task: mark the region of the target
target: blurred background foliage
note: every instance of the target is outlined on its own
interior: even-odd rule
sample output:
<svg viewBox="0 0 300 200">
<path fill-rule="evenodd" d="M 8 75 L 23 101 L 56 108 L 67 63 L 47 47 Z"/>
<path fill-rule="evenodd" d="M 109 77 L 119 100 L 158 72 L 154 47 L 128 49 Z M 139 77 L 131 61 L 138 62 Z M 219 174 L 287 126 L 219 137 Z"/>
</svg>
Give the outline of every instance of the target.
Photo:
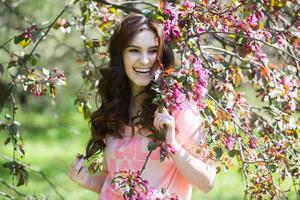
<svg viewBox="0 0 300 200">
<path fill-rule="evenodd" d="M 64 71 L 67 78 L 67 86 L 59 88 L 56 98 L 43 97 L 36 97 L 24 94 L 24 91 L 19 90 L 16 99 L 18 107 L 16 118 L 21 124 L 21 133 L 25 143 L 24 147 L 26 154 L 22 162 L 29 164 L 29 180 L 28 184 L 17 188 L 20 192 L 28 194 L 34 194 L 43 199 L 60 199 L 55 192 L 44 179 L 41 174 L 36 172 L 41 170 L 55 186 L 65 199 L 76 199 L 80 200 L 91 199 L 97 199 L 98 195 L 92 192 L 84 190 L 67 178 L 67 170 L 70 164 L 74 159 L 77 152 L 84 152 L 86 143 L 89 137 L 89 128 L 88 121 L 84 119 L 78 108 L 74 104 L 79 89 L 82 85 L 82 80 L 81 76 L 83 63 L 78 62 L 77 57 L 84 54 L 82 41 L 77 41 L 80 35 L 79 31 L 71 34 L 63 33 L 59 30 L 54 30 L 48 35 L 46 40 L 39 45 L 38 50 L 43 56 L 38 62 L 37 66 L 48 68 L 55 66 Z M 34 22 L 41 24 L 50 24 L 68 1 L 54 0 L 45 0 L 41 1 L 31 0 L 16 0 L 6 1 L 17 10 L 10 10 L 4 5 L 3 0 L 0 4 L 0 45 L 12 37 L 19 34 L 23 30 Z M 232 169 L 226 173 L 224 170 L 217 176 L 214 189 L 208 194 L 202 194 L 195 190 L 193 194 L 193 199 L 241 199 L 243 196 L 243 190 L 241 177 L 237 169 Z M 4 132 L 0 132 L 0 179 L 6 180 L 12 182 L 11 177 L 2 165 L 12 153 L 11 146 L 4 146 L 5 137 Z M 6 66 L 10 60 L 10 56 L 9 51 L 21 52 L 23 48 L 16 45 L 7 44 L 4 48 L 0 50 L 0 64 Z M 238 90 L 243 91 L 247 91 L 246 96 L 250 102 L 255 102 L 255 97 L 254 93 L 246 83 Z M 1 113 L 1 120 L 6 113 L 11 113 L 11 104 L 6 104 Z M 5 69 L 3 73 L 0 77 L 0 84 L 9 77 L 10 71 Z M 6 186 L 0 182 L 0 191 L 10 193 Z M 96 107 L 91 100 L 92 110 Z"/>
</svg>

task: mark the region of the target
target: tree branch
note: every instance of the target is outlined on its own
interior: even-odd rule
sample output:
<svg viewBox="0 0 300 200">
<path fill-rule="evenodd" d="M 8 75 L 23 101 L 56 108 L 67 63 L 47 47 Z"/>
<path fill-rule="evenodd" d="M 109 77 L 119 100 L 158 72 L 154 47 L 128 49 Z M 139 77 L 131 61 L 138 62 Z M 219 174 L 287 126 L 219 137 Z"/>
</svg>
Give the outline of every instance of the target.
<svg viewBox="0 0 300 200">
<path fill-rule="evenodd" d="M 270 44 L 269 44 L 266 42 L 262 40 L 254 38 L 241 34 L 233 32 L 229 32 L 217 31 L 213 32 L 209 31 L 205 32 L 204 32 L 196 34 L 191 35 L 190 38 L 194 38 L 199 37 L 202 35 L 207 34 L 220 34 L 235 35 L 249 39 L 261 42 L 266 45 L 284 53 L 288 55 L 296 60 L 300 62 L 300 59 L 294 56 L 288 52 L 284 50 Z"/>
<path fill-rule="evenodd" d="M 30 24 L 34 23 L 28 19 L 24 16 L 16 9 L 12 8 L 5 0 L 0 1 L 5 5 L 6 9 L 7 7 L 9 11 L 13 13 L 18 17 L 24 21 L 29 24 Z"/>
<path fill-rule="evenodd" d="M 146 5 L 152 7 L 156 10 L 159 10 L 159 7 L 154 4 L 148 2 L 142 1 L 126 1 L 119 3 L 114 2 L 107 0 L 102 0 L 102 4 L 103 3 L 107 5 L 113 6 L 115 8 L 120 9 L 126 12 L 133 12 L 142 14 L 142 11 L 136 8 L 132 7 L 129 6 L 134 5 L 140 4 L 141 5 Z"/>
<path fill-rule="evenodd" d="M 15 193 L 19 196 L 21 196 L 25 197 L 27 195 L 18 191 L 7 183 L 1 178 L 0 179 L 0 183 L 1 183 L 9 189 Z"/>
<path fill-rule="evenodd" d="M 63 9 L 56 17 L 52 22 L 46 31 L 42 36 L 37 42 L 33 48 L 30 53 L 30 55 L 32 55 L 39 44 L 46 36 L 49 32 L 56 22 L 70 7 L 72 5 L 78 1 L 75 0 L 73 0 L 71 1 L 65 5 L 65 7 Z"/>
</svg>

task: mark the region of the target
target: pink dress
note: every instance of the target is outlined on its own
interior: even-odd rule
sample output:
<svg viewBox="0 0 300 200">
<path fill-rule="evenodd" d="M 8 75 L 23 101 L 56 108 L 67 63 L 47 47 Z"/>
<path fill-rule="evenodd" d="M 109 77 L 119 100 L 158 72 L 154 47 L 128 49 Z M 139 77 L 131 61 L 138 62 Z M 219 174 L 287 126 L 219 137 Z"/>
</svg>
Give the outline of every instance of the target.
<svg viewBox="0 0 300 200">
<path fill-rule="evenodd" d="M 118 171 L 122 169 L 131 169 L 140 170 L 142 167 L 148 153 L 147 146 L 150 140 L 147 137 L 143 136 L 151 133 L 150 131 L 143 129 L 138 134 L 138 128 L 135 128 L 135 133 L 132 138 L 132 127 L 124 126 L 123 132 L 124 136 L 121 140 L 110 136 L 107 139 L 107 145 L 105 151 L 106 160 L 109 171 L 102 188 L 100 196 L 100 200 L 106 200 L 123 199 L 121 194 L 113 190 L 111 183 L 115 171 Z M 143 179 L 148 180 L 150 187 L 158 190 L 162 188 L 165 188 L 172 193 L 176 193 L 182 200 L 190 200 L 192 196 L 192 187 L 178 170 L 172 159 L 166 159 L 162 162 L 160 162 L 158 148 L 151 154 L 150 158 L 142 175 Z M 176 127 L 176 138 L 179 144 L 191 147 L 196 145 L 196 139 L 198 139 L 203 129 L 203 124 L 197 107 L 189 102 L 185 102 L 183 110 L 174 112 L 173 115 L 175 119 Z M 187 149 L 185 150 L 189 151 L 191 150 Z"/>
</svg>

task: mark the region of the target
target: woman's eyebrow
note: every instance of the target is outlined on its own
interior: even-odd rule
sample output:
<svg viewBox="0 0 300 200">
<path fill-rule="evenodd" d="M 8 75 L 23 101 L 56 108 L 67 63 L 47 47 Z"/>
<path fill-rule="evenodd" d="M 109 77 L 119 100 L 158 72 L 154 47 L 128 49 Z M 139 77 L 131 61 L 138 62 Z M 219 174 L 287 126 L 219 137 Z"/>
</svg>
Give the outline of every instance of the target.
<svg viewBox="0 0 300 200">
<path fill-rule="evenodd" d="M 136 48 L 140 49 L 142 47 L 134 45 L 133 45 L 129 45 L 125 48 Z M 151 49 L 158 48 L 157 44 L 156 46 L 152 46 L 148 48 Z"/>
<path fill-rule="evenodd" d="M 141 47 L 134 45 L 129 45 L 125 48 L 141 48 Z"/>
</svg>

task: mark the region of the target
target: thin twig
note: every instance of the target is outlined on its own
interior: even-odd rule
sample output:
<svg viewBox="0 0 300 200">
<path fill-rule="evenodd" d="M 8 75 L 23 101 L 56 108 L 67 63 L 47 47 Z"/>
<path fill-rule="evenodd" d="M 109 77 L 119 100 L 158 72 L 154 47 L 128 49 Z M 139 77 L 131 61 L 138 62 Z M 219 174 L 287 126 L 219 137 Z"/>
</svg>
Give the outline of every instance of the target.
<svg viewBox="0 0 300 200">
<path fill-rule="evenodd" d="M 246 168 L 244 156 L 241 143 L 240 139 L 236 137 L 237 133 L 238 135 L 238 129 L 235 124 L 235 130 L 236 134 L 235 136 L 236 138 L 239 146 L 239 153 L 241 157 L 242 161 L 242 168 L 241 168 L 243 172 L 243 177 L 242 175 L 245 184 L 244 187 L 244 200 L 246 199 L 248 192 L 248 187 L 249 189 L 248 183 Z"/>
<path fill-rule="evenodd" d="M 241 126 L 231 115 L 228 111 L 221 106 L 214 98 L 207 93 L 206 94 L 213 102 L 217 104 L 217 106 L 225 112 L 238 127 L 249 136 L 252 137 L 252 134 L 248 131 L 246 130 L 242 127 Z"/>
<path fill-rule="evenodd" d="M 62 200 L 64 200 L 64 198 L 58 191 L 55 186 L 48 178 L 45 174 L 44 172 L 40 171 L 34 171 L 40 174 L 46 181 L 60 198 Z"/>
<path fill-rule="evenodd" d="M 2 183 L 4 185 L 10 190 L 17 194 L 17 195 L 25 197 L 27 195 L 25 194 L 20 192 L 13 187 L 11 186 L 7 183 L 1 178 L 0 179 L 0 183 Z"/>
<path fill-rule="evenodd" d="M 43 171 L 36 169 L 35 169 L 28 165 L 24 164 L 22 164 L 26 166 L 26 169 L 32 170 L 31 171 L 41 175 L 46 181 L 54 191 L 61 200 L 64 200 L 64 197 L 60 194 L 56 188 L 56 187 L 45 174 Z M 1 155 L 2 159 L 9 160 L 10 162 L 11 158 L 6 157 L 2 156 Z M 18 195 L 25 196 L 27 195 L 21 193 L 20 194 L 16 191 L 15 191 Z M 9 185 L 6 186 L 10 187 Z M 1 183 L 1 178 L 0 181 Z"/>
<path fill-rule="evenodd" d="M 72 1 L 65 5 L 65 7 L 63 9 L 56 17 L 49 26 L 45 33 L 42 36 L 37 42 L 33 48 L 30 53 L 30 55 L 32 55 L 39 44 L 46 36 L 55 24 L 58 19 L 67 11 L 74 2 L 75 2 L 77 1 L 73 0 Z"/>
<path fill-rule="evenodd" d="M 153 151 L 152 149 L 151 151 L 148 152 L 150 153 L 148 153 L 145 161 L 143 166 L 141 170 L 141 175 L 144 170 L 149 159 L 151 154 Z"/>
<path fill-rule="evenodd" d="M 259 39 L 250 37 L 246 35 L 241 34 L 233 32 L 216 31 L 206 31 L 208 32 L 204 32 L 191 35 L 190 38 L 194 38 L 199 37 L 202 35 L 207 34 L 220 34 L 235 35 L 249 39 L 257 41 L 262 43 L 270 47 L 275 48 L 275 49 L 284 53 L 288 55 L 296 60 L 300 62 L 300 59 L 294 56 L 288 52 L 280 48 L 267 43 L 267 42 L 264 41 Z"/>
<path fill-rule="evenodd" d="M 7 198 L 12 200 L 16 200 L 16 198 L 9 195 L 5 193 L 0 191 L 0 196 L 3 196 Z"/>
<path fill-rule="evenodd" d="M 102 3 L 113 6 L 113 7 L 128 11 L 136 12 L 138 13 L 142 13 L 141 10 L 135 8 L 131 8 L 127 6 L 129 5 L 133 5 L 142 4 L 147 5 L 152 7 L 156 10 L 160 9 L 159 8 L 159 7 L 151 3 L 142 1 L 125 1 L 120 3 L 116 3 L 111 1 L 105 0 L 103 0 Z"/>
<path fill-rule="evenodd" d="M 6 46 L 6 43 L 7 45 L 10 41 L 14 40 L 15 36 L 12 37 L 3 43 L 0 47 L 1 50 L 4 46 Z"/>
<path fill-rule="evenodd" d="M 30 24 L 34 23 L 28 19 L 23 15 L 16 9 L 12 8 L 5 0 L 2 0 L 2 2 L 9 11 L 13 13 L 18 17 L 24 21 L 29 24 Z"/>
</svg>

